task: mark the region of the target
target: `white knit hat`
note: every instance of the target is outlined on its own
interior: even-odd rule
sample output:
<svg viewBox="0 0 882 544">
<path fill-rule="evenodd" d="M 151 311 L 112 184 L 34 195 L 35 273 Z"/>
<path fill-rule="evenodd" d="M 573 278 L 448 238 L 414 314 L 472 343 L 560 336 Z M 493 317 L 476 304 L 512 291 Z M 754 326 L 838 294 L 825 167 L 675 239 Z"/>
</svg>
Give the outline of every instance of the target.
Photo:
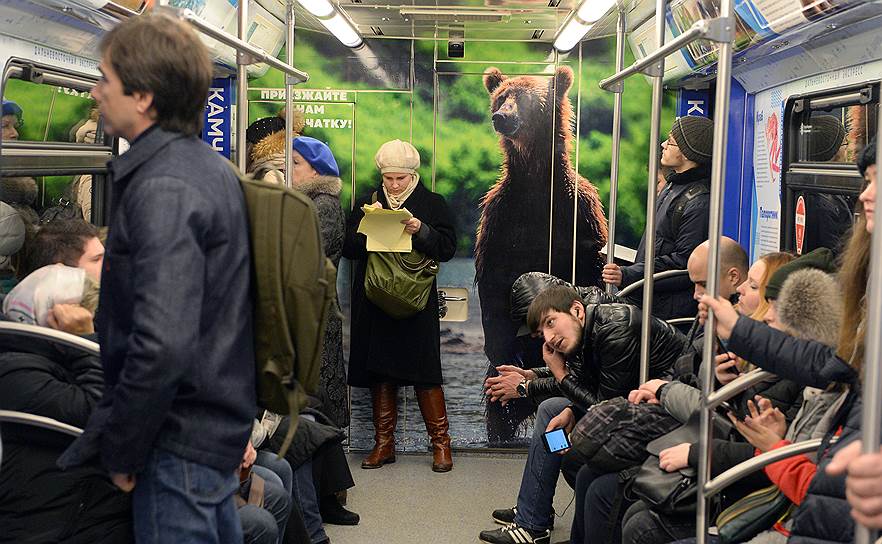
<svg viewBox="0 0 882 544">
<path fill-rule="evenodd" d="M 381 173 L 399 173 L 416 174 L 420 164 L 420 157 L 418 152 L 412 144 L 397 139 L 385 143 L 380 147 L 375 157 L 376 164 Z"/>
</svg>

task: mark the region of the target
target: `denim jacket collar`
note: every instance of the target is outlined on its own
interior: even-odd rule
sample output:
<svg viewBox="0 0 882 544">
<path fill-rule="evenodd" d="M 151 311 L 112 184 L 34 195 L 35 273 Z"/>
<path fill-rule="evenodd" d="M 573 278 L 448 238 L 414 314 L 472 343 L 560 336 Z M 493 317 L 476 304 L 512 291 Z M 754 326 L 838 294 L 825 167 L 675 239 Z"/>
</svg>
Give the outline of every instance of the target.
<svg viewBox="0 0 882 544">
<path fill-rule="evenodd" d="M 158 124 L 154 124 L 137 137 L 128 151 L 116 157 L 110 162 L 109 167 L 113 174 L 112 178 L 115 182 L 124 179 L 157 154 L 172 141 L 187 137 L 182 134 L 163 130 Z"/>
</svg>

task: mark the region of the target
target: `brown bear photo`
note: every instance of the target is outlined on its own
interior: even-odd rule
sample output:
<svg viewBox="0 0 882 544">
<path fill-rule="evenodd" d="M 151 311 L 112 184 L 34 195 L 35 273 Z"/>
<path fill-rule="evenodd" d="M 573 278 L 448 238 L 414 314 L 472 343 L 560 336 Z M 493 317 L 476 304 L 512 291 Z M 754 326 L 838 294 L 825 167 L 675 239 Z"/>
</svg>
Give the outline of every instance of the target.
<svg viewBox="0 0 882 544">
<path fill-rule="evenodd" d="M 494 66 L 484 71 L 483 82 L 490 95 L 490 109 L 494 128 L 499 135 L 503 156 L 499 179 L 482 199 L 475 251 L 476 282 L 480 301 L 485 342 L 484 351 L 489 363 L 488 376 L 496 374 L 495 365 L 510 364 L 529 367 L 542 366 L 541 343 L 516 337 L 519 324 L 511 320 L 509 296 L 512 284 L 521 274 L 531 271 L 547 272 L 581 286 L 599 285 L 604 260 L 599 251 L 607 243 L 607 221 L 595 186 L 577 173 L 570 160 L 570 150 L 573 140 L 573 113 L 567 93 L 573 84 L 573 71 L 568 67 L 559 67 L 553 77 L 529 76 L 507 77 Z M 488 403 L 487 424 L 488 438 L 490 445 L 503 445 L 514 438 L 517 428 L 533 409 L 529 402 L 509 402 L 504 407 L 497 403 Z M 574 217 L 574 197 L 577 193 L 578 199 Z"/>
</svg>

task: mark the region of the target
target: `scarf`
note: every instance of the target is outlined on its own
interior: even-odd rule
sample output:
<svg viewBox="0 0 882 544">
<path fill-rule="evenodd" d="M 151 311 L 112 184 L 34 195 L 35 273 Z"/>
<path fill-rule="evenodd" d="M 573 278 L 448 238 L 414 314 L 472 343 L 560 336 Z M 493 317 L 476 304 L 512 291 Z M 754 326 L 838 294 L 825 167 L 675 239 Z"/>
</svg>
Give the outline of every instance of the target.
<svg viewBox="0 0 882 544">
<path fill-rule="evenodd" d="M 403 192 L 396 196 L 391 195 L 387 190 L 384 183 L 383 186 L 383 191 L 387 201 L 391 209 L 395 210 L 399 209 L 416 188 L 419 182 L 419 174 L 414 172 L 412 181 Z"/>
</svg>

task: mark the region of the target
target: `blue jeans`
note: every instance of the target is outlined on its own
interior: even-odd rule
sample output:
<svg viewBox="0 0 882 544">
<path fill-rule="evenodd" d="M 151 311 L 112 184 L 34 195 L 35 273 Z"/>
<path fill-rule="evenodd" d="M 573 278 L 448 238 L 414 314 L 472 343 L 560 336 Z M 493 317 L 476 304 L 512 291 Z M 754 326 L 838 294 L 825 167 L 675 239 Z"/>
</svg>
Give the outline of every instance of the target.
<svg viewBox="0 0 882 544">
<path fill-rule="evenodd" d="M 553 500 L 563 455 L 547 452 L 544 445 L 543 436 L 546 428 L 551 419 L 561 413 L 564 408 L 570 405 L 571 401 L 563 397 L 554 397 L 544 401 L 539 405 L 535 419 L 532 438 L 518 496 L 515 523 L 522 527 L 535 531 L 550 529 L 553 524 Z"/>
<path fill-rule="evenodd" d="M 587 544 L 593 542 L 621 542 L 621 521 L 625 512 L 633 502 L 622 497 L 618 512 L 613 519 L 612 515 L 616 496 L 622 491 L 618 473 L 604 473 L 593 469 L 587 466 L 583 466 L 578 473 L 576 484 L 576 503 L 570 541 L 574 544 Z"/>
<path fill-rule="evenodd" d="M 264 497 L 264 503 L 263 508 L 247 504 L 238 509 L 242 524 L 245 544 L 280 544 L 284 533 L 291 505 L 291 496 L 283 486 L 283 481 L 276 473 L 269 469 L 255 464 L 252 469 L 252 473 L 265 480 Z M 246 487 L 243 498 L 247 498 L 248 491 Z"/>
<path fill-rule="evenodd" d="M 293 496 L 300 506 L 304 521 L 312 543 L 322 542 L 328 538 L 324 530 L 319 508 L 319 503 L 314 483 L 312 460 L 309 460 L 294 470 L 294 477 Z"/>
<path fill-rule="evenodd" d="M 133 493 L 133 522 L 135 538 L 138 544 L 163 544 L 176 543 L 199 544 L 233 544 L 242 542 L 242 531 L 234 499 L 239 486 L 236 470 L 223 472 L 208 466 L 190 461 L 161 449 L 153 449 L 149 455 L 144 470 L 136 475 L 136 483 Z"/>
</svg>

